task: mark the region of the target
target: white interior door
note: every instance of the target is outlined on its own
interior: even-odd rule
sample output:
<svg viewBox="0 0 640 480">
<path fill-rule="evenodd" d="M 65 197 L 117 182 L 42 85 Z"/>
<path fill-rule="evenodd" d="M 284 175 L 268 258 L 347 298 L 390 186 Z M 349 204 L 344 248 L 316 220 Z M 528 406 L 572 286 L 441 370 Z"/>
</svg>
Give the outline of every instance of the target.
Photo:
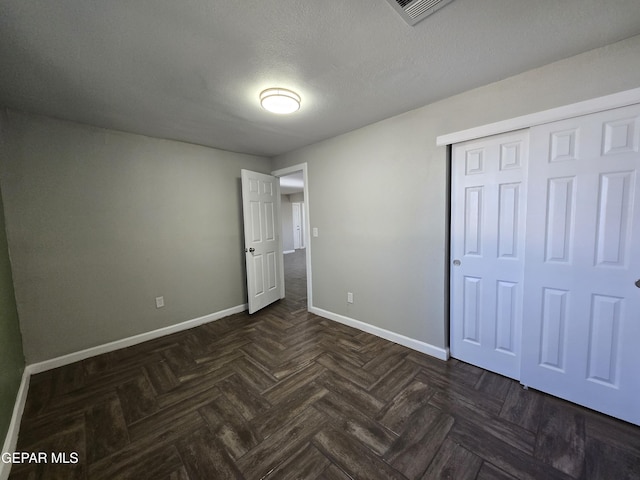
<svg viewBox="0 0 640 480">
<path fill-rule="evenodd" d="M 450 350 L 451 356 L 512 378 L 519 378 L 522 306 L 522 286 L 525 232 L 526 176 L 528 145 L 528 133 L 524 131 L 495 136 L 454 145 L 452 154 L 451 294 Z"/>
<path fill-rule="evenodd" d="M 279 299 L 284 297 L 284 276 L 282 258 L 282 247 L 280 235 L 280 190 L 279 181 L 276 177 L 241 169 L 245 247 L 249 313 L 253 313 Z"/>
<path fill-rule="evenodd" d="M 302 211 L 300 203 L 292 203 L 293 231 L 294 245 L 294 249 L 298 249 L 302 248 L 303 244 L 302 238 L 302 218 L 301 211 Z"/>
<path fill-rule="evenodd" d="M 640 277 L 640 199 L 639 184 L 640 104 L 531 128 L 531 144 L 525 276 L 526 286 L 524 305 L 522 383 L 619 418 L 640 424 L 640 283 L 636 283 Z"/>
</svg>

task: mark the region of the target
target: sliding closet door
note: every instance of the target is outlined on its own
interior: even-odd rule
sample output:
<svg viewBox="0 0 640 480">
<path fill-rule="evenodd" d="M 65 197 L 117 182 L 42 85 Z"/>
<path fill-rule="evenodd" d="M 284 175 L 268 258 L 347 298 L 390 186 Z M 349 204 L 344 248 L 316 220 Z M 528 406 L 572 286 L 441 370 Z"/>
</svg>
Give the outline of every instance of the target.
<svg viewBox="0 0 640 480">
<path fill-rule="evenodd" d="M 451 356 L 513 378 L 519 379 L 522 307 L 522 289 L 526 203 L 526 176 L 528 144 L 526 131 L 495 136 L 454 145 L 452 154 L 451 299 L 451 325 L 450 340 Z"/>
<path fill-rule="evenodd" d="M 640 157 L 640 106 L 636 105 L 535 127 L 530 132 L 531 150 L 528 177 L 529 199 L 528 203 L 522 362 L 521 383 L 640 425 Z"/>
</svg>

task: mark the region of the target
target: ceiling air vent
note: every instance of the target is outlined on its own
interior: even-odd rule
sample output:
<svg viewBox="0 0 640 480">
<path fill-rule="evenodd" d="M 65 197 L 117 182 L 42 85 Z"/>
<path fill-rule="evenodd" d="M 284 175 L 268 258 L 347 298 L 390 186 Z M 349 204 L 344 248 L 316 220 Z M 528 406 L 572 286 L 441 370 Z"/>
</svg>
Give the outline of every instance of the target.
<svg viewBox="0 0 640 480">
<path fill-rule="evenodd" d="M 425 18 L 452 1 L 454 0 L 386 0 L 402 17 L 408 24 L 413 26 Z"/>
</svg>

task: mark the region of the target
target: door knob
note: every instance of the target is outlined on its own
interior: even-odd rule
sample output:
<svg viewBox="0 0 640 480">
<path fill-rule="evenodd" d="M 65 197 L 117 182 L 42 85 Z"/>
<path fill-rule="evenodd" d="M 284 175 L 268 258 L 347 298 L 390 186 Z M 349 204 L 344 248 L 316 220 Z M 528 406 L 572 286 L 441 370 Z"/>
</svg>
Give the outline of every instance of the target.
<svg viewBox="0 0 640 480">
<path fill-rule="evenodd" d="M 250 248 L 245 248 L 245 252 L 248 252 L 253 253 L 255 250 L 256 249 L 252 247 Z"/>
<path fill-rule="evenodd" d="M 455 266 L 459 266 L 461 265 L 461 261 L 457 259 L 453 261 L 453 265 Z"/>
</svg>

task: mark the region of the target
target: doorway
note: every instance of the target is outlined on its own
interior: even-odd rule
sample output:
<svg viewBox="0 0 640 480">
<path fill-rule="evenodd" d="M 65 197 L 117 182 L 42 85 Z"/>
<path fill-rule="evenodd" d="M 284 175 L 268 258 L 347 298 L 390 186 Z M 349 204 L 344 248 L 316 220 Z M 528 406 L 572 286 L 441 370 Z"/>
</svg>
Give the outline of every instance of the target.
<svg viewBox="0 0 640 480">
<path fill-rule="evenodd" d="M 282 169 L 272 172 L 272 175 L 280 179 L 282 223 L 282 233 L 285 296 L 282 302 L 292 313 L 305 312 L 312 306 L 311 297 L 311 245 L 308 237 L 309 227 L 309 205 L 307 167 L 306 163 Z"/>
</svg>

